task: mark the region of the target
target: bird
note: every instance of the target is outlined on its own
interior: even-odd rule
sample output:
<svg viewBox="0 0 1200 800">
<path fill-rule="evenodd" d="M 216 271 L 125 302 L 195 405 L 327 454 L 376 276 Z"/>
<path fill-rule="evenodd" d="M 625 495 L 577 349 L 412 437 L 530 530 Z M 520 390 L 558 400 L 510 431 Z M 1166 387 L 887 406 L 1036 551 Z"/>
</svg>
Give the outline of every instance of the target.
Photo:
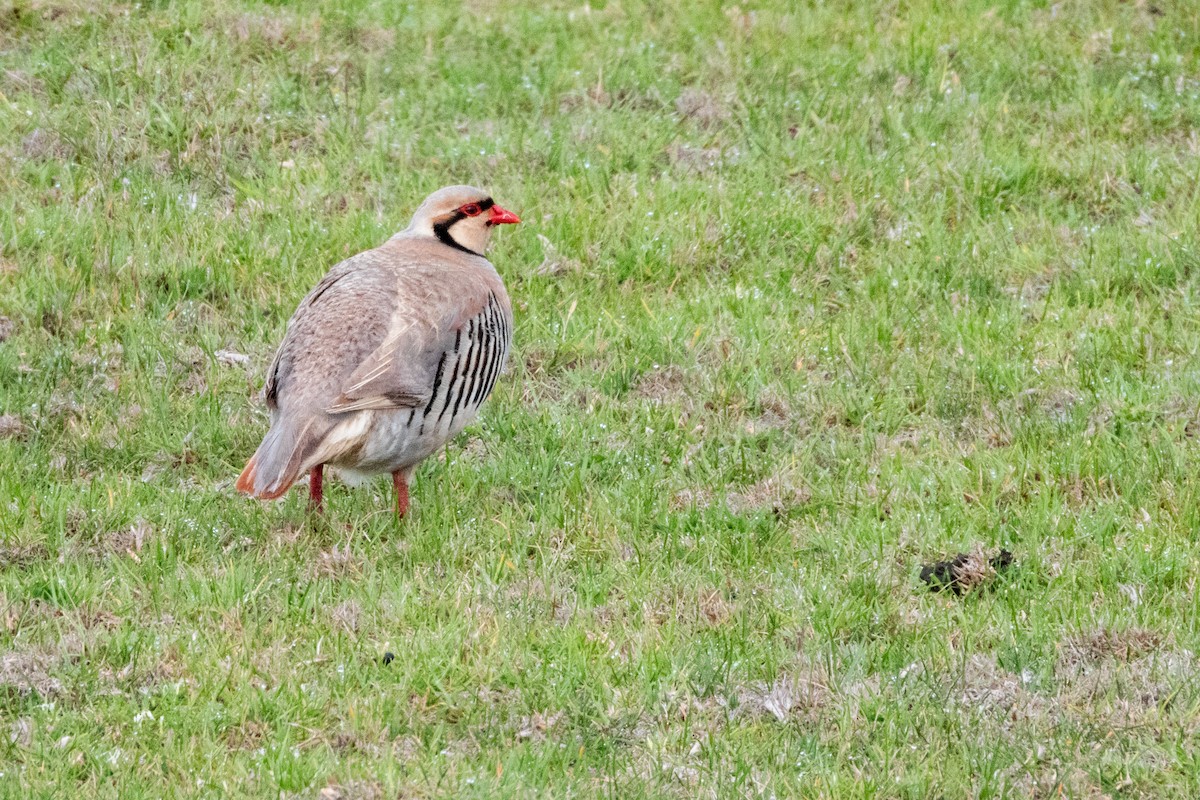
<svg viewBox="0 0 1200 800">
<path fill-rule="evenodd" d="M 408 227 L 377 246 L 335 264 L 298 305 L 268 371 L 262 393 L 270 415 L 270 428 L 236 481 L 236 490 L 261 500 L 277 499 L 307 475 L 310 509 L 323 513 L 324 468 L 328 466 L 351 485 L 390 472 L 396 493 L 395 515 L 402 519 L 409 510 L 409 489 L 415 467 L 472 422 L 504 367 L 512 344 L 513 320 L 511 304 L 502 278 L 485 255 L 496 226 L 521 222 L 516 214 L 497 205 L 486 190 L 457 184 L 434 191 L 419 205 Z"/>
</svg>

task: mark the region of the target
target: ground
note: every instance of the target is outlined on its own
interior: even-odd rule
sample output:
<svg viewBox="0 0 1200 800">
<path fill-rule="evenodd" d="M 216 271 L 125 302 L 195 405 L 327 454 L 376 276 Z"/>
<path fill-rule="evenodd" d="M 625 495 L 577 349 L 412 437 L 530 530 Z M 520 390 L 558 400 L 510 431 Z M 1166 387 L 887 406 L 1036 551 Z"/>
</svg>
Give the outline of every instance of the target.
<svg viewBox="0 0 1200 800">
<path fill-rule="evenodd" d="M 1192 0 L 770 3 L 472 3 L 0 0 L 0 754 L 0 796 L 384 798 L 389 797 L 1183 797 L 1200 795 L 1200 602 L 1197 598 L 1200 435 L 1200 10 Z M 428 191 L 457 181 L 485 185 L 526 223 L 499 231 L 492 256 L 516 303 L 515 355 L 479 422 L 416 472 L 411 517 L 394 521 L 387 481 L 357 490 L 331 484 L 325 519 L 307 518 L 302 490 L 273 505 L 236 496 L 231 483 L 266 429 L 262 376 L 293 307 L 331 264 L 399 230 Z M 920 568 L 963 552 L 982 569 L 962 595 L 928 589 Z M 1014 556 L 1003 571 L 986 568 L 1001 548 Z"/>
</svg>

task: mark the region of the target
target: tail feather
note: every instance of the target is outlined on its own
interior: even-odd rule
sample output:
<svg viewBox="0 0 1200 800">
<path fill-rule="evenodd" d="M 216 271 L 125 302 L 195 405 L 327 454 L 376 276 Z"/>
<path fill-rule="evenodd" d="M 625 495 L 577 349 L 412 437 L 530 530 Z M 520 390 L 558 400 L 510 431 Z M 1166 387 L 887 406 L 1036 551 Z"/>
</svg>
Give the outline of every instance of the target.
<svg viewBox="0 0 1200 800">
<path fill-rule="evenodd" d="M 277 488 L 273 490 L 260 486 L 256 480 L 256 476 L 258 469 L 258 457 L 257 452 L 248 462 L 237 480 L 235 487 L 239 492 L 249 495 L 258 499 L 269 500 L 277 499 L 283 495 L 295 481 L 295 477 L 290 481 L 277 481 L 272 483 L 276 484 Z"/>
<path fill-rule="evenodd" d="M 305 463 L 317 450 L 323 437 L 314 432 L 313 420 L 309 419 L 298 431 L 279 420 L 268 433 L 237 479 L 235 486 L 238 491 L 259 499 L 273 500 L 283 496 L 307 469 L 314 465 Z"/>
<path fill-rule="evenodd" d="M 235 483 L 235 487 L 238 492 L 252 495 L 254 492 L 254 478 L 257 467 L 256 459 L 257 453 L 249 458 L 249 460 Z"/>
</svg>

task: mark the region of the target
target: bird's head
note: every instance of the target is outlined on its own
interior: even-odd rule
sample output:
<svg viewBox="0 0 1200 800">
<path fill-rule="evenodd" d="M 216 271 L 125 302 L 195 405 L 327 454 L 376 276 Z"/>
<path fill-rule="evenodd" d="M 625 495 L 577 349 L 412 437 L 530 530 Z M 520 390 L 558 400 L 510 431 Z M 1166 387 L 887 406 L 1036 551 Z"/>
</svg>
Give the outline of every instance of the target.
<svg viewBox="0 0 1200 800">
<path fill-rule="evenodd" d="M 473 187 L 460 185 L 445 187 L 428 196 L 415 213 L 409 228 L 411 232 L 434 236 L 449 246 L 482 256 L 489 245 L 493 226 L 520 223 L 517 215 L 497 205 L 486 191 Z"/>
</svg>

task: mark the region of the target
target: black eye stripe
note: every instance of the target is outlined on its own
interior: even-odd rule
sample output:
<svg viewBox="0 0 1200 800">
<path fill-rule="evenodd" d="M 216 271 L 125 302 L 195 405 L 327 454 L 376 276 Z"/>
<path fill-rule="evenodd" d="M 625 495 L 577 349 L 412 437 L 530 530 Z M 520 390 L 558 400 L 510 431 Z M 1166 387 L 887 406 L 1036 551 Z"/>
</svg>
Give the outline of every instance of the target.
<svg viewBox="0 0 1200 800">
<path fill-rule="evenodd" d="M 437 238 L 444 243 L 456 249 L 475 255 L 482 255 L 458 243 L 451 235 L 449 231 L 454 224 L 468 217 L 460 208 L 455 210 L 444 221 L 434 224 L 433 229 Z M 495 205 L 494 200 L 489 197 L 476 203 L 481 209 L 481 213 L 490 209 Z"/>
</svg>

